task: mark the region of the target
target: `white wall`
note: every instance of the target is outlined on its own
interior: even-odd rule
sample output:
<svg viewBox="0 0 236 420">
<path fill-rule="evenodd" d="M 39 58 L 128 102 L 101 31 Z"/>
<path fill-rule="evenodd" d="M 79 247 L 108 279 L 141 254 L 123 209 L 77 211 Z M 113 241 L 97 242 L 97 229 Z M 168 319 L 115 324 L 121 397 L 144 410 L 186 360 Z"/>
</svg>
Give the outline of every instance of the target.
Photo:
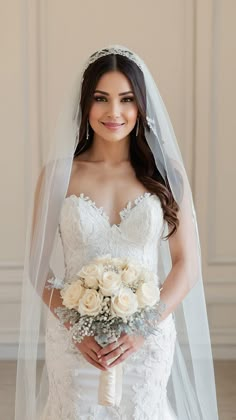
<svg viewBox="0 0 236 420">
<path fill-rule="evenodd" d="M 51 132 L 61 102 L 81 63 L 95 50 L 112 43 L 125 45 L 137 52 L 146 62 L 154 76 L 169 113 L 181 148 L 193 189 L 199 225 L 202 246 L 204 281 L 214 358 L 236 358 L 236 324 L 235 307 L 236 285 L 236 254 L 234 242 L 236 205 L 234 189 L 236 143 L 234 137 L 236 126 L 235 111 L 235 71 L 236 64 L 234 19 L 236 8 L 234 0 L 207 0 L 203 1 L 179 0 L 120 1 L 115 3 L 105 0 L 90 2 L 75 0 L 68 2 L 60 0 L 13 0 L 1 4 L 1 91 L 1 156 L 0 175 L 1 197 L 0 253 L 0 358 L 15 358 L 19 321 L 20 296 L 28 199 L 42 160 L 48 149 L 48 142 L 40 140 Z"/>
</svg>

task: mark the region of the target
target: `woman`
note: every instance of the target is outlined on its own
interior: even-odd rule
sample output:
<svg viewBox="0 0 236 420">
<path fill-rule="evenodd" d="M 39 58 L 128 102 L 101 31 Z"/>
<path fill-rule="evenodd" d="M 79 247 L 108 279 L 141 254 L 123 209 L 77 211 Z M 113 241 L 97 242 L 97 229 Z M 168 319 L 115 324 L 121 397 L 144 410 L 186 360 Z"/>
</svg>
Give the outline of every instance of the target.
<svg viewBox="0 0 236 420">
<path fill-rule="evenodd" d="M 201 283 L 201 273 L 198 237 L 190 189 L 168 116 L 151 76 L 142 60 L 135 54 L 123 47 L 115 46 L 98 51 L 90 57 L 83 72 L 76 114 L 72 125 L 72 99 L 62 115 L 56 131 L 56 141 L 39 179 L 36 190 L 27 270 L 31 293 L 36 290 L 47 308 L 46 349 L 46 363 L 37 404 L 29 403 L 24 408 L 18 395 L 16 402 L 16 419 L 40 418 L 44 420 L 117 419 L 192 419 L 217 419 L 217 412 L 207 318 L 204 303 L 204 293 L 198 288 Z M 53 243 L 57 227 L 64 256 L 65 269 L 63 279 L 68 282 L 82 266 L 98 255 L 109 254 L 120 257 L 129 256 L 147 265 L 158 274 L 162 300 L 166 306 L 161 316 L 158 333 L 147 338 L 122 334 L 118 341 L 101 348 L 93 337 L 86 337 L 80 344 L 68 341 L 68 324 L 60 325 L 54 309 L 63 306 L 59 290 L 49 288 L 47 280 L 52 277 L 52 271 L 48 272 L 50 255 L 56 247 Z M 105 406 L 98 403 L 97 394 L 100 371 L 104 371 L 121 363 L 123 367 L 122 398 L 119 405 Z M 201 376 L 202 371 L 208 372 L 207 384 L 213 388 L 207 399 Z M 178 343 L 176 332 L 180 326 L 186 341 Z M 198 324 L 195 316 L 190 318 L 194 307 L 201 311 Z M 42 395 L 48 382 L 49 388 L 46 398 Z M 18 381 L 23 367 L 18 362 Z M 202 318 L 201 335 L 197 336 Z M 24 367 L 29 375 L 30 370 L 25 362 Z M 176 311 L 181 302 L 182 313 Z M 40 321 L 40 314 L 36 319 L 38 325 Z M 30 340 L 35 344 L 37 336 Z M 184 298 L 190 295 L 189 301 Z"/>
</svg>

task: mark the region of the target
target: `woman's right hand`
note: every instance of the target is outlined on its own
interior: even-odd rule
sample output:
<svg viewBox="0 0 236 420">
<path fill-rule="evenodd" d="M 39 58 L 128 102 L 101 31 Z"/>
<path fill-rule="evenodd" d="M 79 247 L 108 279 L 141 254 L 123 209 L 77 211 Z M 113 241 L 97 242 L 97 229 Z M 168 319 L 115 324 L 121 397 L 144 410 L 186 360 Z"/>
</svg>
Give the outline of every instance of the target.
<svg viewBox="0 0 236 420">
<path fill-rule="evenodd" d="M 102 362 L 98 360 L 97 354 L 102 348 L 96 341 L 94 337 L 92 336 L 85 336 L 82 341 L 83 342 L 79 343 L 74 341 L 73 342 L 75 346 L 81 353 L 86 360 L 91 364 L 99 369 L 103 371 L 107 371 L 108 367 L 102 364 Z M 67 322 L 63 325 L 69 330 L 70 328 L 70 324 L 71 323 Z"/>
<path fill-rule="evenodd" d="M 95 337 L 85 336 L 82 341 L 83 342 L 79 343 L 74 342 L 74 344 L 82 354 L 87 361 L 94 366 L 103 371 L 107 371 L 108 368 L 103 365 L 99 360 L 97 356 L 97 354 L 102 348 L 96 341 L 94 338 Z"/>
</svg>

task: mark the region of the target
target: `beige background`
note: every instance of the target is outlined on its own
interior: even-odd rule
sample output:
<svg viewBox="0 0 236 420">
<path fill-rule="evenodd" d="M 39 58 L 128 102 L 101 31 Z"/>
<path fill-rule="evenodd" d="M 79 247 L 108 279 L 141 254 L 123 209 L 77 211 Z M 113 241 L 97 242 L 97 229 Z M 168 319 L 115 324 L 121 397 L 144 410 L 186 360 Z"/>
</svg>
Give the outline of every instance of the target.
<svg viewBox="0 0 236 420">
<path fill-rule="evenodd" d="M 1 200 L 0 250 L 0 357 L 4 359 L 14 358 L 16 354 L 19 320 L 20 294 L 24 253 L 24 245 L 29 193 L 37 177 L 42 160 L 48 149 L 47 135 L 51 132 L 60 104 L 82 62 L 95 50 L 113 43 L 125 45 L 138 53 L 148 65 L 156 81 L 171 118 L 183 155 L 193 190 L 200 232 L 205 290 L 214 357 L 220 359 L 236 359 L 236 259 L 235 236 L 236 229 L 235 166 L 236 144 L 235 140 L 236 124 L 235 112 L 236 106 L 235 76 L 236 72 L 235 23 L 236 4 L 234 0 L 148 0 L 144 1 L 130 0 L 109 1 L 105 0 L 85 2 L 78 0 L 12 0 L 1 4 L 0 46 L 1 50 L 1 140 L 0 175 Z"/>
</svg>

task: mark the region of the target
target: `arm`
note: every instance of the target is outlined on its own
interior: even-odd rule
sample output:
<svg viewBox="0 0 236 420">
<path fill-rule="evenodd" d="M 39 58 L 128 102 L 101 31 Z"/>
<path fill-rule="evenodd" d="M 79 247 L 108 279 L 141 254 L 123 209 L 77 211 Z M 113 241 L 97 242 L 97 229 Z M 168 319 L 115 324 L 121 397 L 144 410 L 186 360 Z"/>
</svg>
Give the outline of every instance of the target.
<svg viewBox="0 0 236 420">
<path fill-rule="evenodd" d="M 170 313 L 172 313 L 188 293 L 191 287 L 197 280 L 200 266 L 198 259 L 197 238 L 192 217 L 189 215 L 193 213 L 188 213 L 187 217 L 179 212 L 178 219 L 179 217 L 179 226 L 176 231 L 169 239 L 169 246 L 172 264 L 172 268 L 165 280 L 160 295 L 160 299 L 167 305 L 165 310 L 162 314 L 160 321 L 164 320 Z"/>
</svg>

